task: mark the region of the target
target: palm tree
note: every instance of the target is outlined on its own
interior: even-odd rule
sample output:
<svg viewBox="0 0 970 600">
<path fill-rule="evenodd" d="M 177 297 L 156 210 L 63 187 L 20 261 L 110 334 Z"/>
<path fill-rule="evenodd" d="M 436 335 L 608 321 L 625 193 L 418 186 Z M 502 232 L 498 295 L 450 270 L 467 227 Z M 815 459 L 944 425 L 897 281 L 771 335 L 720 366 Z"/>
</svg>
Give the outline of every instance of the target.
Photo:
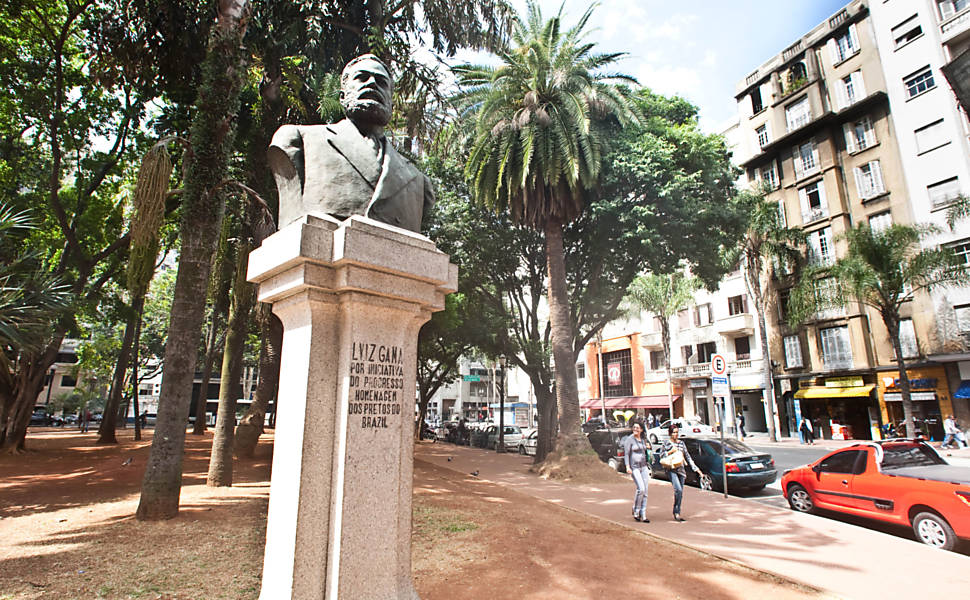
<svg viewBox="0 0 970 600">
<path fill-rule="evenodd" d="M 674 418 L 672 379 L 670 353 L 670 318 L 692 303 L 694 294 L 701 286 L 700 280 L 681 271 L 664 274 L 645 274 L 638 277 L 629 285 L 625 301 L 638 312 L 643 311 L 656 315 L 661 328 L 661 337 L 668 388 L 668 402 L 670 418 Z"/>
<path fill-rule="evenodd" d="M 787 227 L 778 204 L 765 199 L 763 193 L 748 194 L 747 201 L 750 207 L 747 231 L 736 257 L 744 267 L 746 285 L 757 312 L 759 333 L 763 345 L 765 405 L 770 441 L 778 441 L 775 426 L 773 379 L 773 371 L 769 339 L 766 324 L 767 305 L 772 291 L 771 283 L 777 266 L 788 272 L 793 264 L 797 264 L 799 247 L 804 243 L 805 235 L 801 229 Z"/>
<path fill-rule="evenodd" d="M 810 314 L 830 306 L 842 306 L 853 300 L 878 312 L 889 334 L 899 374 L 907 436 L 915 437 L 911 394 L 900 338 L 900 307 L 921 291 L 930 292 L 938 288 L 970 283 L 970 272 L 951 248 L 945 246 L 924 248 L 921 243 L 928 237 L 939 233 L 938 228 L 928 225 L 893 225 L 881 231 L 873 231 L 864 223 L 840 236 L 848 242 L 847 254 L 830 267 L 807 269 L 792 294 L 789 306 L 792 322 L 800 322 Z M 824 274 L 839 283 L 824 289 L 828 293 L 819 293 L 818 277 Z"/>
<path fill-rule="evenodd" d="M 475 131 L 466 168 L 477 200 L 497 211 L 508 210 L 515 221 L 544 232 L 546 248 L 549 315 L 560 428 L 556 449 L 566 452 L 586 446 L 580 431 L 577 383 L 572 346 L 573 334 L 566 283 L 563 226 L 579 216 L 596 188 L 607 146 L 607 129 L 611 124 L 637 121 L 636 110 L 627 89 L 615 85 L 618 81 L 634 82 L 627 76 L 597 72 L 623 56 L 619 53 L 601 54 L 593 52 L 594 45 L 584 41 L 584 30 L 593 9 L 587 10 L 574 27 L 564 31 L 561 27 L 561 12 L 546 22 L 534 1 L 527 4 L 527 19 L 515 18 L 512 33 L 513 47 L 499 53 L 501 64 L 497 67 L 465 65 L 456 69 L 463 92 L 457 97 L 466 117 L 474 117 Z"/>
</svg>

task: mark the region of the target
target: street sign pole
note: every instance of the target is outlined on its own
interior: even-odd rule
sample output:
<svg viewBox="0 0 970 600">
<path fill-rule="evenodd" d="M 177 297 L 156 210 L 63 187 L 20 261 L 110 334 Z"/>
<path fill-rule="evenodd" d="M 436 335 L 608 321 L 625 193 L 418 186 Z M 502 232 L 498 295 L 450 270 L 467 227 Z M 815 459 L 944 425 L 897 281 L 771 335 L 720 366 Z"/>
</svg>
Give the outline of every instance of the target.
<svg viewBox="0 0 970 600">
<path fill-rule="evenodd" d="M 716 354 L 711 357 L 712 393 L 715 397 L 720 397 L 720 428 L 722 483 L 724 498 L 728 497 L 728 486 L 726 466 L 725 438 L 726 418 L 726 406 L 730 393 L 730 388 L 727 361 L 723 355 Z"/>
</svg>

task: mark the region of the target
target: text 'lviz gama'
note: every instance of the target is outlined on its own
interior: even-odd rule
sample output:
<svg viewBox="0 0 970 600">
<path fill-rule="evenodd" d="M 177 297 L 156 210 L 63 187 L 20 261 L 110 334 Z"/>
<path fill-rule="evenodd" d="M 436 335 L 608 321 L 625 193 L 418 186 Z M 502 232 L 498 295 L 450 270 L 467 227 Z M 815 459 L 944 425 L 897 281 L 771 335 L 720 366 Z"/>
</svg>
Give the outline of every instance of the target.
<svg viewBox="0 0 970 600">
<path fill-rule="evenodd" d="M 388 417 L 399 420 L 401 412 L 401 396 L 404 387 L 403 348 L 362 342 L 353 342 L 349 378 L 349 413 L 353 419 L 359 417 L 360 428 L 389 428 Z"/>
</svg>

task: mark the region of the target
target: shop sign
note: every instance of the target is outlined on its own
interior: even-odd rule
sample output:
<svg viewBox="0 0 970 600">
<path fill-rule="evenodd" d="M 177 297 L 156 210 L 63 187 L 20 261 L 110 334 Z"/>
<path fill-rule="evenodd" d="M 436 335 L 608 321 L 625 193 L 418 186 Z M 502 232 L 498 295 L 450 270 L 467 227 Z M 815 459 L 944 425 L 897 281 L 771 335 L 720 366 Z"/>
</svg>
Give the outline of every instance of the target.
<svg viewBox="0 0 970 600">
<path fill-rule="evenodd" d="M 612 386 L 616 386 L 621 384 L 621 362 L 612 362 L 607 365 L 608 384 Z"/>
<path fill-rule="evenodd" d="M 817 381 L 815 377 L 807 377 L 809 378 L 804 378 L 799 381 L 799 388 L 808 388 L 816 386 Z"/>
<path fill-rule="evenodd" d="M 859 387 L 865 385 L 864 381 L 862 377 L 844 377 L 840 378 L 830 378 L 825 380 L 824 385 L 826 387 L 836 388 Z"/>
<path fill-rule="evenodd" d="M 911 390 L 912 389 L 937 389 L 938 378 L 914 378 L 909 380 Z M 901 378 L 884 377 L 883 382 L 886 388 L 899 388 L 901 383 Z"/>
<path fill-rule="evenodd" d="M 707 379 L 690 379 L 688 385 L 689 388 L 707 388 Z"/>
</svg>

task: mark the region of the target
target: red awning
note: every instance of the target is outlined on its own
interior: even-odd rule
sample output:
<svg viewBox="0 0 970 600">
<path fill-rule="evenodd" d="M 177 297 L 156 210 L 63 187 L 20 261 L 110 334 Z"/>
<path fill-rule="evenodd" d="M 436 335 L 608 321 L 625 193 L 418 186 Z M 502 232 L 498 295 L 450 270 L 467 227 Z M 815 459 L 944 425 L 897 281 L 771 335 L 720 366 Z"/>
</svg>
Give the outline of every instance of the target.
<svg viewBox="0 0 970 600">
<path fill-rule="evenodd" d="M 668 408 L 668 400 L 667 396 L 636 396 L 638 397 L 605 398 L 606 409 L 625 409 L 650 408 L 659 409 Z M 603 403 L 598 397 L 594 399 L 587 399 L 580 404 L 580 408 L 585 409 L 602 409 Z M 673 401 L 677 401 L 682 396 L 678 395 L 673 397 Z"/>
</svg>

